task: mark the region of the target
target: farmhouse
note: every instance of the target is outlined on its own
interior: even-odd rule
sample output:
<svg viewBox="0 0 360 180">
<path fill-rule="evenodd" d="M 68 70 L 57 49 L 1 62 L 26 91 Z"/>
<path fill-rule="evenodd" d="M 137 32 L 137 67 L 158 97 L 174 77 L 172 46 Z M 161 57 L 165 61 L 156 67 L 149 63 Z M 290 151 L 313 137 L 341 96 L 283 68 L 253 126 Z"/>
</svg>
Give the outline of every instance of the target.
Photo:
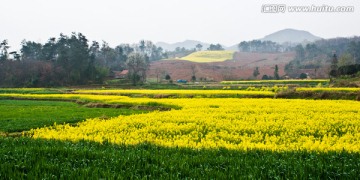
<svg viewBox="0 0 360 180">
<path fill-rule="evenodd" d="M 125 79 L 127 76 L 129 71 L 128 70 L 125 70 L 121 71 L 114 71 L 114 78 L 117 79 Z"/>
</svg>

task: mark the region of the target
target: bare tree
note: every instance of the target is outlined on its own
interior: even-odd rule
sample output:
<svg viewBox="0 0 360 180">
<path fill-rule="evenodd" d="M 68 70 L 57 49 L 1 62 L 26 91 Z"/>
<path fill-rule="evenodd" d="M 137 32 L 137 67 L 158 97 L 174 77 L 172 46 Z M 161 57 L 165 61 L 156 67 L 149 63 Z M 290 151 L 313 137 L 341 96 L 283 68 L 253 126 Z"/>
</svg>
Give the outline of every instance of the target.
<svg viewBox="0 0 360 180">
<path fill-rule="evenodd" d="M 196 81 L 196 65 L 194 64 L 191 65 L 191 70 L 192 74 L 191 79 L 192 81 Z"/>
<path fill-rule="evenodd" d="M 143 83 L 146 79 L 146 72 L 148 68 L 149 64 L 146 58 L 146 56 L 141 53 L 131 53 L 128 58 L 126 62 L 129 72 L 129 77 L 133 84 L 134 85 L 135 85 L 139 82 Z"/>
<path fill-rule="evenodd" d="M 198 44 L 196 46 L 197 51 L 201 51 L 203 46 L 204 45 Z"/>
</svg>

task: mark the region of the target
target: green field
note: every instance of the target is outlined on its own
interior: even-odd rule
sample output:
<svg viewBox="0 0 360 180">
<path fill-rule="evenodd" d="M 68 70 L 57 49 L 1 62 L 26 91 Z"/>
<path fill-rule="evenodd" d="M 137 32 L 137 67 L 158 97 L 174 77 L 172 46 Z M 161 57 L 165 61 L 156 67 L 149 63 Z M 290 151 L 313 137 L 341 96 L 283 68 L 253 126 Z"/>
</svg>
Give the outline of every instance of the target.
<svg viewBox="0 0 360 180">
<path fill-rule="evenodd" d="M 300 92 L 303 91 L 321 92 L 360 92 L 360 88 L 296 88 L 296 91 Z"/>
<path fill-rule="evenodd" d="M 2 94 L 13 93 L 30 94 L 56 94 L 63 93 L 67 91 L 66 89 L 56 88 L 0 88 L 0 93 Z"/>
<path fill-rule="evenodd" d="M 257 150 L 245 151 L 234 151 L 225 149 L 215 150 L 195 150 L 184 148 L 167 148 L 146 144 L 131 146 L 93 143 L 81 141 L 76 143 L 64 141 L 60 141 L 24 138 L 0 138 L 0 179 L 7 179 L 358 179 L 360 172 L 360 154 L 343 152 L 335 153 L 297 152 L 277 152 Z"/>
<path fill-rule="evenodd" d="M 289 85 L 308 86 L 316 86 L 320 84 L 321 86 L 325 86 L 329 84 L 330 80 L 328 79 L 312 79 L 306 80 L 308 79 L 303 80 L 297 79 L 287 79 L 285 80 L 263 80 L 237 81 L 222 81 L 221 84 L 228 85 L 261 85 L 265 86 L 272 85 Z"/>
<path fill-rule="evenodd" d="M 187 56 L 180 58 L 182 60 L 187 60 L 189 61 L 202 63 L 205 62 L 220 62 L 233 59 L 233 57 L 234 51 L 231 51 L 225 50 L 223 51 L 201 51 L 195 52 Z"/>
<path fill-rule="evenodd" d="M 0 132 L 17 132 L 45 126 L 50 126 L 55 123 L 59 124 L 64 123 L 75 123 L 90 118 L 100 117 L 105 118 L 109 118 L 114 117 L 120 115 L 127 115 L 137 113 L 145 112 L 145 111 L 125 109 L 99 108 L 89 108 L 70 102 L 46 101 L 22 100 L 0 100 Z"/>
</svg>

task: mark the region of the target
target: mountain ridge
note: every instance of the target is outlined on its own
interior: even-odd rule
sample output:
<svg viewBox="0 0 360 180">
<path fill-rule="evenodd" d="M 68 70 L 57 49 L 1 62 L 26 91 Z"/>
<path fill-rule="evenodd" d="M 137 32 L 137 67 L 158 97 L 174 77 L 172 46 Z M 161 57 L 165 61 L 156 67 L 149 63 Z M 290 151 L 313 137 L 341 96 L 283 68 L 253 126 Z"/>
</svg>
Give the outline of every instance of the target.
<svg viewBox="0 0 360 180">
<path fill-rule="evenodd" d="M 315 42 L 314 41 L 322 39 L 321 37 L 316 36 L 309 32 L 304 30 L 299 30 L 288 28 L 286 29 L 280 30 L 265 36 L 259 40 L 266 41 L 272 41 L 280 44 L 289 42 L 292 43 Z"/>
<path fill-rule="evenodd" d="M 267 41 L 272 41 L 280 44 L 287 43 L 298 44 L 306 42 L 314 42 L 314 41 L 322 39 L 321 37 L 313 35 L 313 34 L 308 31 L 303 30 L 299 30 L 290 28 L 286 28 L 272 33 L 267 35 L 262 38 L 256 40 Z M 167 51 L 173 51 L 178 47 L 182 48 L 183 47 L 187 49 L 191 49 L 196 48 L 196 44 L 201 44 L 203 46 L 201 50 L 206 50 L 210 45 L 212 43 L 208 43 L 195 40 L 184 40 L 186 41 L 172 43 L 162 42 L 157 42 L 155 45 L 162 48 Z M 230 46 L 222 46 L 227 50 L 237 50 L 237 44 L 234 45 Z M 218 43 L 214 43 L 212 44 L 216 44 Z"/>
</svg>

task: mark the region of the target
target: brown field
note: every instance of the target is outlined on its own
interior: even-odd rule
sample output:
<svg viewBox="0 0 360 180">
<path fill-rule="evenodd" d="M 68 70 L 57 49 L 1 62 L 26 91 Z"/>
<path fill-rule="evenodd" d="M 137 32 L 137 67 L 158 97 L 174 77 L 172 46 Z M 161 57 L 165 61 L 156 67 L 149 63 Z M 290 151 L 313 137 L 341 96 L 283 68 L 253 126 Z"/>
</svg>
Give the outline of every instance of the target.
<svg viewBox="0 0 360 180">
<path fill-rule="evenodd" d="M 169 74 L 173 80 L 181 79 L 190 80 L 194 72 L 198 82 L 200 79 L 210 81 L 236 80 L 245 79 L 256 79 L 252 76 L 255 67 L 259 67 L 260 75 L 256 78 L 260 80 L 262 76 L 266 74 L 267 75 L 273 76 L 274 72 L 274 68 L 276 64 L 279 66 L 279 74 L 280 76 L 284 75 L 284 67 L 287 63 L 293 59 L 295 55 L 293 52 L 281 53 L 259 53 L 237 52 L 234 57 L 234 60 L 229 60 L 222 62 L 201 63 L 197 63 L 183 60 L 163 60 L 154 62 L 150 65 L 150 69 L 148 73 L 148 78 L 152 78 L 156 79 L 158 77 L 164 77 L 165 74 Z"/>
</svg>

